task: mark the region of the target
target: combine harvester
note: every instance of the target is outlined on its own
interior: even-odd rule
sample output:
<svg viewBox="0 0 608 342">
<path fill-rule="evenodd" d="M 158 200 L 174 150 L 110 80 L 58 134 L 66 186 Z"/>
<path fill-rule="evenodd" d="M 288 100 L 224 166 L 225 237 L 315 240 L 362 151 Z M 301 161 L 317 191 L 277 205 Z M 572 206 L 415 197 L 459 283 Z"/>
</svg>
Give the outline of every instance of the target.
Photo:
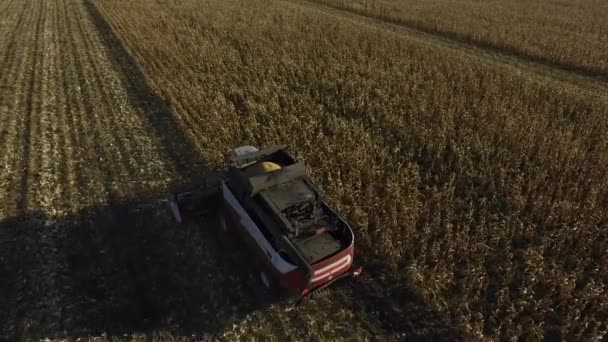
<svg viewBox="0 0 608 342">
<path fill-rule="evenodd" d="M 259 266 L 257 272 L 261 283 L 270 294 L 284 293 L 296 298 L 286 309 L 292 310 L 302 299 L 344 277 L 360 275 L 361 268 L 353 269 L 354 245 L 354 235 L 351 228 L 322 198 L 318 189 L 307 175 L 305 165 L 291 157 L 283 147 L 276 147 L 260 151 L 252 146 L 243 146 L 230 151 L 230 165 L 219 181 L 200 190 L 175 195 L 170 198 L 169 205 L 177 221 L 202 219 L 206 215 L 219 214 L 220 234 L 230 235 L 234 231 L 243 241 Z"/>
</svg>

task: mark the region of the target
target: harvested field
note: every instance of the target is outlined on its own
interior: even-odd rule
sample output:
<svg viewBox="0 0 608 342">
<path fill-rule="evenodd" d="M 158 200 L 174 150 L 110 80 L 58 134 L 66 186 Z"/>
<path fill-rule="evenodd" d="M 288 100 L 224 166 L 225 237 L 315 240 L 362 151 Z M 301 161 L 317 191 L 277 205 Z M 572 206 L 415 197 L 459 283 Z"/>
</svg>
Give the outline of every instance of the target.
<svg viewBox="0 0 608 342">
<path fill-rule="evenodd" d="M 608 277 L 601 270 L 608 267 L 608 84 L 565 69 L 450 40 L 329 7 L 297 1 L 176 1 L 4 1 L 0 1 L 0 144 L 2 152 L 0 180 L 0 273 L 8 275 L 0 285 L 0 308 L 0 338 L 105 334 L 171 340 L 180 335 L 208 339 L 351 340 L 426 338 L 457 339 L 547 338 L 600 339 L 607 334 Z M 358 241 L 357 256 L 367 271 L 362 279 L 337 285 L 288 316 L 280 305 L 261 302 L 243 254 L 230 252 L 214 237 L 212 221 L 177 227 L 160 204 L 145 201 L 174 188 L 195 183 L 222 164 L 224 151 L 243 144 L 263 146 L 286 143 L 294 154 L 307 162 L 332 203 L 355 227 Z"/>
<path fill-rule="evenodd" d="M 3 54 L 0 66 L 0 109 L 2 116 L 0 139 L 2 154 L 0 181 L 0 219 L 18 216 L 34 210 L 40 210 L 52 216 L 63 216 L 84 208 L 104 203 L 110 194 L 124 198 L 141 192 L 164 188 L 177 177 L 174 165 L 163 143 L 153 132 L 157 128 L 159 119 L 133 103 L 133 95 L 123 81 L 123 76 L 113 67 L 110 59 L 81 2 L 67 1 L 57 4 L 50 1 L 4 1 L 3 21 Z"/>
</svg>

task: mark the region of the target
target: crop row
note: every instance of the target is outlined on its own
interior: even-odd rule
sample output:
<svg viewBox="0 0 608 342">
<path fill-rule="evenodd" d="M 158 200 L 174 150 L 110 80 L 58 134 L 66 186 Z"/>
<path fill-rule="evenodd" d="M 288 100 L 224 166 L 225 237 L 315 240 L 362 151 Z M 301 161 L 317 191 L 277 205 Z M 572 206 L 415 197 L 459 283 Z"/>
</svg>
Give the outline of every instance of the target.
<svg viewBox="0 0 608 342">
<path fill-rule="evenodd" d="M 512 54 L 564 68 L 584 73 L 608 76 L 608 57 L 605 52 L 608 48 L 608 27 L 603 15 L 608 9 L 604 2 L 592 0 L 577 1 L 571 0 L 550 2 L 541 0 L 528 1 L 516 0 L 498 2 L 476 1 L 465 0 L 456 2 L 447 0 L 424 1 L 420 0 L 382 0 L 378 1 L 362 0 L 353 1 L 335 0 L 312 0 L 318 3 L 395 23 L 403 24 L 420 30 L 479 46 L 496 50 L 502 53 Z"/>
</svg>

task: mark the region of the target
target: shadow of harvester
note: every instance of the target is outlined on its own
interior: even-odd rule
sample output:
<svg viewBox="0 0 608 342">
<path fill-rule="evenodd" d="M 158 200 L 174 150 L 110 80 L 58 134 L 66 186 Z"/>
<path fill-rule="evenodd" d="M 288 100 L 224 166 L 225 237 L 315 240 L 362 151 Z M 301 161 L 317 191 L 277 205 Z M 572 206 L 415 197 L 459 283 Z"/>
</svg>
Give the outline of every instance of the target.
<svg viewBox="0 0 608 342">
<path fill-rule="evenodd" d="M 233 254 L 224 251 L 215 231 L 216 221 L 208 219 L 195 224 L 177 226 L 166 209 L 157 205 L 142 206 L 135 203 L 124 203 L 111 206 L 84 210 L 76 217 L 58 221 L 50 221 L 40 214 L 0 222 L 0 291 L 3 295 L 0 299 L 0 337 L 12 339 L 30 332 L 43 336 L 82 335 L 107 333 L 113 335 L 164 329 L 190 334 L 209 334 L 219 330 L 227 324 L 242 319 L 245 315 L 262 308 L 262 304 L 250 296 L 250 286 L 257 286 L 250 274 L 238 270 Z"/>
</svg>

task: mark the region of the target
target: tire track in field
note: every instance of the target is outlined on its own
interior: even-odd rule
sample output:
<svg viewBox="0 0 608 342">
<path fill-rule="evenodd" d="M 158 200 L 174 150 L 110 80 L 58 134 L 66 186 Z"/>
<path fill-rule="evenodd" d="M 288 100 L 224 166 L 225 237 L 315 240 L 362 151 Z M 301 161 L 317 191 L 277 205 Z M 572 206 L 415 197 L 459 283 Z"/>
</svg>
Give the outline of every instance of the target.
<svg viewBox="0 0 608 342">
<path fill-rule="evenodd" d="M 549 65 L 526 58 L 498 51 L 494 49 L 481 47 L 436 33 L 429 33 L 408 25 L 392 23 L 370 16 L 365 15 L 346 9 L 305 0 L 281 0 L 286 4 L 308 10 L 321 12 L 327 15 L 335 16 L 349 21 L 382 29 L 406 36 L 428 45 L 458 52 L 470 57 L 478 59 L 480 63 L 500 66 L 507 69 L 511 69 L 516 74 L 524 73 L 540 81 L 554 81 L 572 86 L 581 91 L 608 102 L 608 83 L 600 77 L 587 76 L 578 72 Z"/>
</svg>

